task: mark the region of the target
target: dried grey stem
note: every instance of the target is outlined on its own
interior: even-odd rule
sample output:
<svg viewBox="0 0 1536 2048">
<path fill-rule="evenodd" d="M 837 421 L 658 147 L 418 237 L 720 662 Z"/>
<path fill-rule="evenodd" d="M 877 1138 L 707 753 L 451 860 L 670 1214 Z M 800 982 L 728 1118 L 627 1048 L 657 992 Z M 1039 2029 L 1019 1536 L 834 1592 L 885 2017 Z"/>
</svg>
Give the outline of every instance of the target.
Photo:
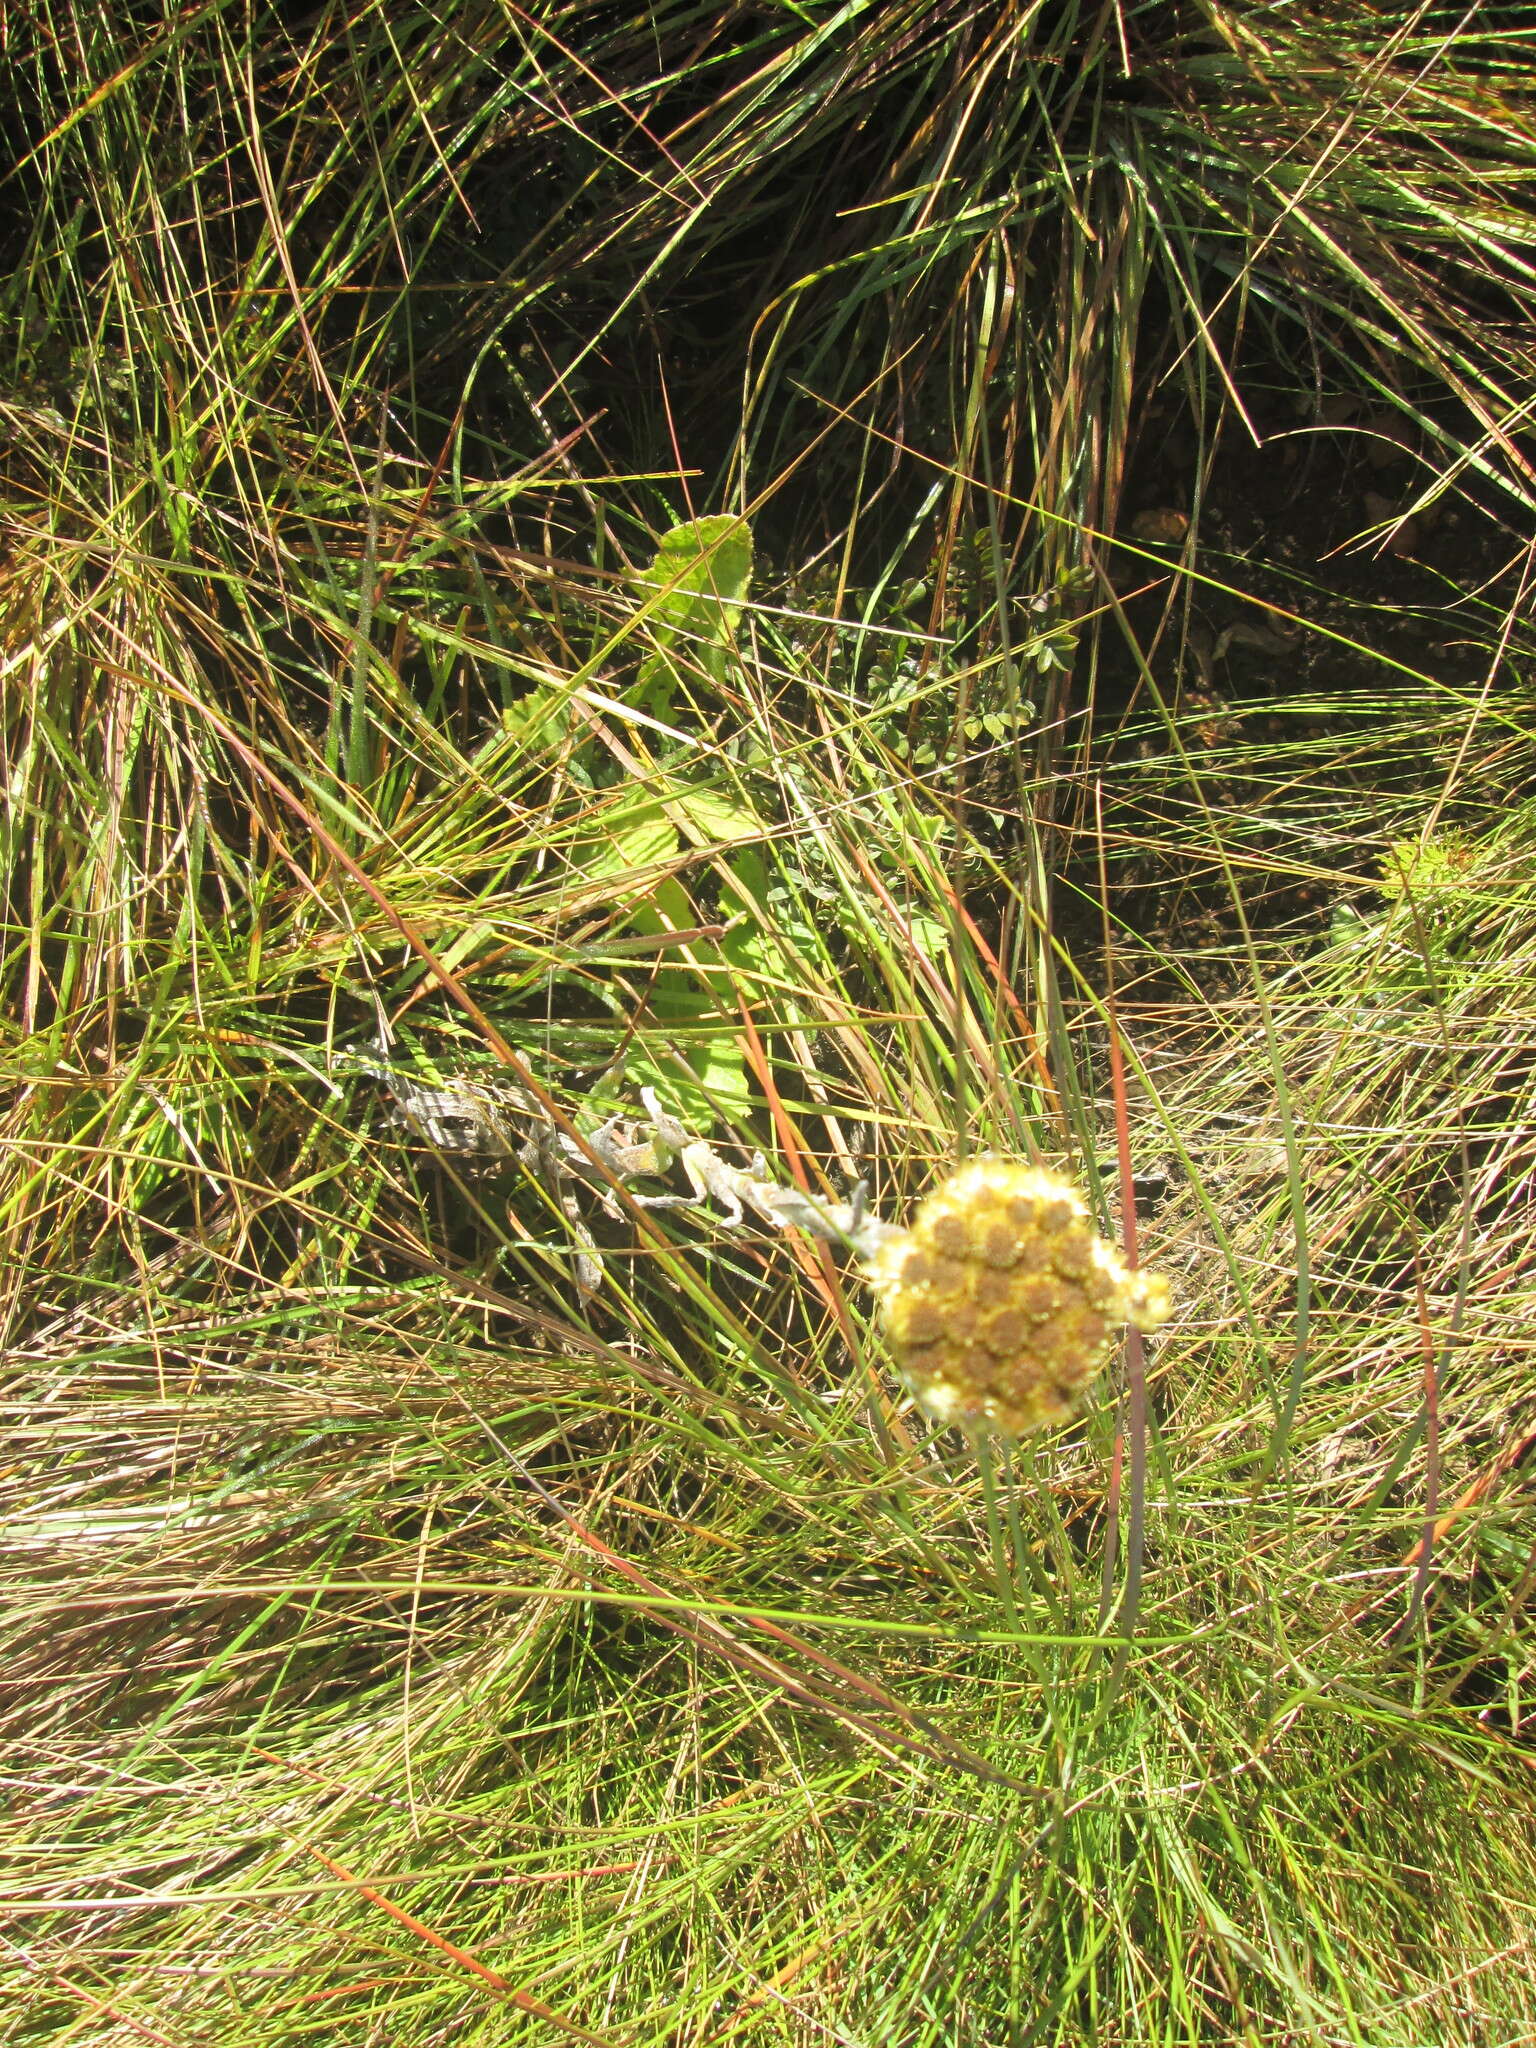
<svg viewBox="0 0 1536 2048">
<path fill-rule="evenodd" d="M 724 1229 L 743 1228 L 749 1212 L 776 1230 L 798 1229 L 823 1241 L 844 1245 L 867 1263 L 894 1229 L 870 1212 L 866 1187 L 860 1182 L 847 1202 L 824 1202 L 772 1179 L 762 1153 L 753 1153 L 747 1166 L 736 1165 L 666 1110 L 651 1087 L 639 1091 L 647 1114 L 641 1120 L 613 1114 L 578 1139 L 552 1122 L 534 1097 L 516 1084 L 437 1074 L 423 1078 L 389 1059 L 382 1045 L 372 1041 L 338 1056 L 337 1067 L 380 1079 L 392 1100 L 393 1119 L 431 1149 L 451 1158 L 514 1160 L 546 1186 L 578 1241 L 574 1272 L 582 1294 L 594 1293 L 601 1283 L 602 1263 L 582 1211 L 577 1183 L 613 1218 L 623 1216 L 612 1187 L 622 1185 L 630 1202 L 645 1209 L 714 1207 Z M 680 1168 L 689 1192 L 644 1193 L 630 1187 L 635 1180 L 662 1180 Z"/>
</svg>

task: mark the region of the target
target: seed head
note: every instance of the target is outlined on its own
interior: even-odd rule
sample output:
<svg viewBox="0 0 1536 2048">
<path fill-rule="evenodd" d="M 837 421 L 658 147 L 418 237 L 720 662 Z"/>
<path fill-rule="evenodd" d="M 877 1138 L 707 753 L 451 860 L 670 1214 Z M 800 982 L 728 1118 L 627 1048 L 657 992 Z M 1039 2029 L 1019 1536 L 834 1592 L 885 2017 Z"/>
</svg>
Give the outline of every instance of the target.
<svg viewBox="0 0 1536 2048">
<path fill-rule="evenodd" d="M 1012 1437 L 1069 1419 L 1110 1352 L 1113 1328 L 1128 1323 L 1142 1330 L 1156 1329 L 1172 1310 L 1167 1285 L 1160 1277 L 1130 1270 L 1094 1229 L 1086 1205 L 1073 1187 L 1045 1170 L 1003 1159 L 981 1158 L 965 1165 L 922 1203 L 909 1229 L 886 1232 L 870 1252 L 869 1273 L 901 1372 L 920 1403 L 940 1422 Z"/>
</svg>

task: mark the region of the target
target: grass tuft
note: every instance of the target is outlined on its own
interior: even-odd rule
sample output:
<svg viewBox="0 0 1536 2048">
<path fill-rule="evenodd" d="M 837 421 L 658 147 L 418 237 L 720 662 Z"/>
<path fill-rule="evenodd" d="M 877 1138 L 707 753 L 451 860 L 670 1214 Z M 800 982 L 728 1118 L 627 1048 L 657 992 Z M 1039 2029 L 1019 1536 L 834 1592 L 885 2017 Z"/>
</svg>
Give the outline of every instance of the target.
<svg viewBox="0 0 1536 2048">
<path fill-rule="evenodd" d="M 0 49 L 0 96 L 23 143 L 0 194 L 10 280 L 0 291 L 2 680 L 0 1719 L 9 1814 L 0 1884 L 0 2043 L 484 2043 L 1493 2043 L 1531 2038 L 1530 1354 L 1536 735 L 1527 608 L 1531 66 L 1519 35 L 1434 8 L 683 6 L 122 10 L 47 0 Z M 988 1150 L 1068 1175 L 1100 1228 L 1173 1285 L 1174 1319 L 1115 1365 L 1086 1415 L 1010 1449 L 933 1428 L 902 1391 L 857 1260 L 740 1204 L 749 1184 L 903 1223 L 959 1158 Z"/>
</svg>

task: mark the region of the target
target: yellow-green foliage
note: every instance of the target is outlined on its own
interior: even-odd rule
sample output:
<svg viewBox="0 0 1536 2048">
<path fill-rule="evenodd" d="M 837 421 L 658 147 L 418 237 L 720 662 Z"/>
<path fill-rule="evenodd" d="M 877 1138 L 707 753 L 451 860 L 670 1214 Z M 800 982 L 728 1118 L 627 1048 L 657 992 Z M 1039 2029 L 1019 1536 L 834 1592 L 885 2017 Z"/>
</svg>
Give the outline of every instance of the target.
<svg viewBox="0 0 1536 2048">
<path fill-rule="evenodd" d="M 639 699 L 648 709 L 671 716 L 674 693 L 685 688 L 689 673 L 722 682 L 726 674 L 728 651 L 750 586 L 753 555 L 752 533 L 745 520 L 726 514 L 683 523 L 663 535 L 651 568 L 633 581 L 643 600 L 649 636 L 656 650 L 640 666 Z"/>
</svg>

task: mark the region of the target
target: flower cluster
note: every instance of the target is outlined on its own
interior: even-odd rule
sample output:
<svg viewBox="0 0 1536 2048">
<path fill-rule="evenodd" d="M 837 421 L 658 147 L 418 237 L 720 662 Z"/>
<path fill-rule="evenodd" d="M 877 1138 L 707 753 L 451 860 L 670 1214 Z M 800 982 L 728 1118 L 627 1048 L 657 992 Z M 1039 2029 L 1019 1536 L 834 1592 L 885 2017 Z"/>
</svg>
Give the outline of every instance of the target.
<svg viewBox="0 0 1536 2048">
<path fill-rule="evenodd" d="M 1042 1169 L 1003 1159 L 981 1158 L 965 1165 L 922 1203 L 909 1229 L 886 1232 L 872 1249 L 868 1269 L 899 1367 L 917 1399 L 940 1422 L 1013 1437 L 1069 1418 L 1109 1353 L 1114 1328 L 1128 1323 L 1150 1331 L 1167 1319 L 1171 1305 L 1165 1281 L 1127 1268 L 1114 1248 L 1097 1236 L 1084 1201 L 1070 1185 Z"/>
</svg>

